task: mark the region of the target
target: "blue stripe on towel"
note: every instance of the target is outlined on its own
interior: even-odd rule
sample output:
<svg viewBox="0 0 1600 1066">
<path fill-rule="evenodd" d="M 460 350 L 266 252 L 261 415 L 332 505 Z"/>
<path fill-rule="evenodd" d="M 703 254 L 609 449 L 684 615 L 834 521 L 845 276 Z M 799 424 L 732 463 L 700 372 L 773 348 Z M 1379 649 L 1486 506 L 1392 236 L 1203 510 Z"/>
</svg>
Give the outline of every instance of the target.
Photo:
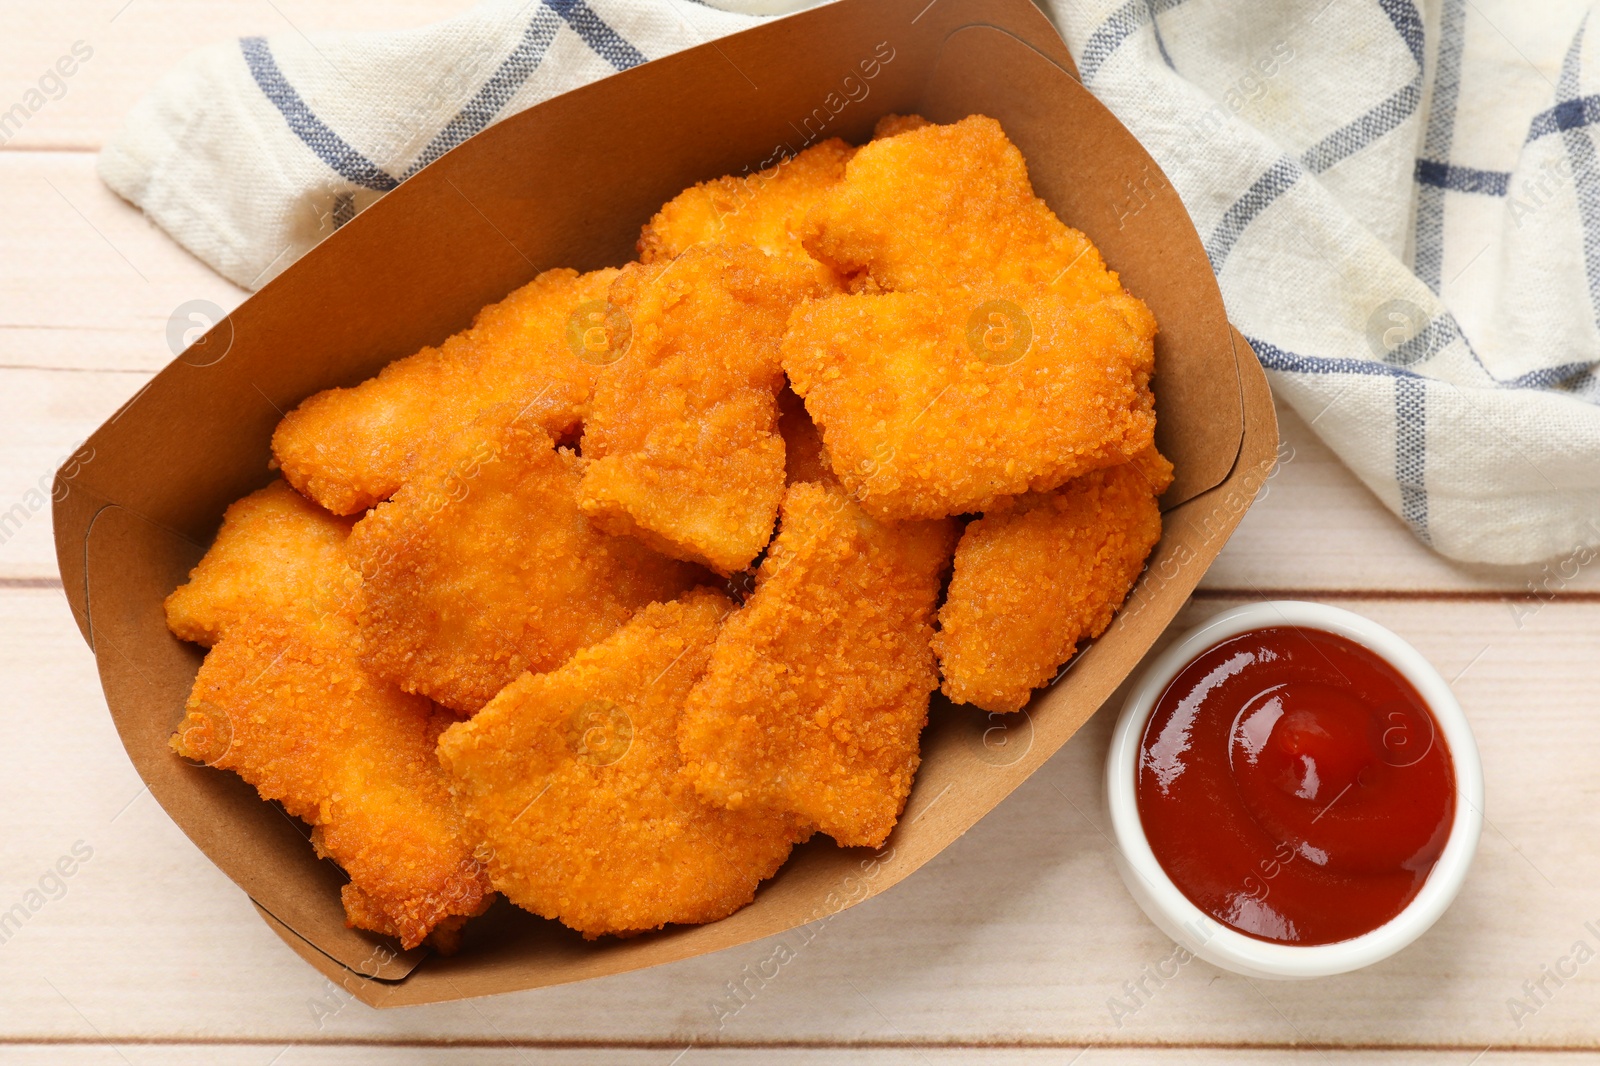
<svg viewBox="0 0 1600 1066">
<path fill-rule="evenodd" d="M 1410 359 L 1406 356 L 1387 362 L 1365 359 L 1307 356 L 1285 350 L 1259 338 L 1246 337 L 1264 368 L 1280 372 L 1319 375 L 1348 375 L 1364 377 L 1405 377 L 1423 379 L 1427 377 L 1409 367 L 1422 361 L 1459 337 L 1465 342 L 1451 316 L 1442 316 L 1417 335 L 1426 353 Z M 1595 372 L 1592 363 L 1580 362 L 1534 370 L 1510 379 L 1497 379 L 1485 372 L 1488 382 L 1497 387 L 1512 389 L 1541 389 L 1560 388 L 1564 391 L 1576 391 L 1585 386 L 1584 375 Z M 1395 350 L 1399 353 L 1408 347 L 1409 343 Z M 1437 343 L 1437 338 L 1443 338 L 1444 344 Z"/>
<path fill-rule="evenodd" d="M 247 37 L 240 40 L 241 49 L 256 84 L 284 117 L 292 131 L 324 162 L 338 174 L 354 184 L 386 193 L 398 186 L 398 181 L 345 141 L 314 114 L 281 72 L 264 37 Z"/>
<path fill-rule="evenodd" d="M 1432 188 L 1497 197 L 1507 196 L 1511 176 L 1509 172 L 1485 170 L 1419 158 L 1416 163 L 1415 180 L 1421 185 Z M 1419 235 L 1419 248 L 1422 243 Z"/>
<path fill-rule="evenodd" d="M 1589 362 L 1577 362 L 1550 367 L 1540 368 L 1499 383 L 1504 387 L 1542 389 L 1556 388 L 1569 389 L 1582 384 L 1580 380 L 1583 375 L 1593 373 L 1594 365 Z"/>
<path fill-rule="evenodd" d="M 1285 157 L 1272 166 L 1229 208 L 1205 247 L 1214 272 L 1220 273 L 1227 257 L 1249 224 L 1267 207 L 1297 182 L 1303 170 L 1320 174 L 1398 127 L 1417 110 L 1421 96 L 1425 26 L 1412 0 L 1379 0 L 1379 4 L 1403 40 L 1417 68 L 1413 79 L 1373 109 L 1325 137 L 1303 154 L 1298 162 Z"/>
<path fill-rule="evenodd" d="M 1402 377 L 1395 380 L 1396 427 L 1395 472 L 1401 496 L 1401 516 L 1424 543 L 1432 543 L 1428 525 L 1428 499 L 1425 482 L 1426 468 L 1426 380 L 1419 377 Z"/>
<path fill-rule="evenodd" d="M 1554 133 L 1589 126 L 1600 120 L 1600 95 L 1591 95 L 1562 101 L 1555 106 L 1535 116 L 1531 123 L 1525 144 Z"/>
<path fill-rule="evenodd" d="M 1180 6 L 1186 0 L 1126 0 L 1127 1 L 1097 27 L 1086 41 L 1079 66 L 1080 76 L 1085 85 L 1092 81 L 1105 61 L 1142 26 L 1153 21 L 1155 15 Z"/>
<path fill-rule="evenodd" d="M 1170 70 L 1176 71 L 1175 65 L 1168 51 L 1157 19 L 1156 0 L 1146 0 L 1146 5 L 1149 10 L 1150 20 L 1156 45 L 1163 61 Z"/>
<path fill-rule="evenodd" d="M 1379 0 L 1379 5 L 1390 20 L 1411 54 L 1416 68 L 1414 76 L 1408 83 L 1371 110 L 1325 137 L 1301 156 L 1301 162 L 1311 173 L 1321 173 L 1376 141 L 1399 126 L 1415 112 L 1421 100 L 1425 30 L 1423 22 L 1412 0 Z"/>
<path fill-rule="evenodd" d="M 1401 515 L 1419 539 L 1431 544 L 1428 522 L 1428 498 L 1425 485 L 1426 461 L 1426 393 L 1429 379 L 1402 366 L 1360 359 L 1309 357 L 1286 351 L 1260 339 L 1247 337 L 1264 367 L 1281 372 L 1372 377 L 1389 377 L 1394 380 L 1396 415 L 1395 470 L 1401 496 Z"/>
<path fill-rule="evenodd" d="M 406 171 L 407 178 L 412 175 L 493 122 L 502 108 L 540 65 L 561 23 L 551 7 L 541 3 L 526 27 L 518 44 L 483 84 L 475 95 L 435 136 Z"/>
<path fill-rule="evenodd" d="M 468 103 L 439 131 L 404 173 L 407 178 L 492 123 L 509 100 L 539 66 L 560 27 L 559 15 L 595 52 L 619 71 L 647 61 L 641 52 L 612 28 L 583 0 L 542 0 L 518 43 Z M 400 182 L 349 144 L 316 115 L 282 73 L 265 38 L 249 37 L 240 40 L 243 56 L 258 87 L 283 116 L 293 132 L 330 168 L 351 183 L 386 193 Z"/>
<path fill-rule="evenodd" d="M 1562 124 L 1561 136 L 1571 163 L 1572 174 L 1583 232 L 1583 249 L 1592 315 L 1600 323 L 1600 163 L 1589 129 L 1579 124 L 1568 125 Z M 1587 22 L 1587 14 L 1571 43 L 1562 65 L 1557 88 L 1558 104 L 1555 110 L 1559 113 L 1567 104 L 1578 103 L 1578 90 L 1581 80 L 1582 48 Z"/>
<path fill-rule="evenodd" d="M 1345 374 L 1373 377 L 1421 377 L 1416 372 L 1400 366 L 1364 359 L 1318 357 L 1306 356 L 1284 350 L 1266 341 L 1253 337 L 1246 337 L 1263 367 L 1282 372 L 1326 375 Z"/>
<path fill-rule="evenodd" d="M 1260 176 L 1243 195 L 1227 211 L 1210 239 L 1206 243 L 1206 252 L 1214 273 L 1220 273 L 1230 252 L 1247 227 L 1260 213 L 1297 182 L 1302 173 L 1300 166 L 1293 160 L 1286 157 L 1281 159 Z"/>
<path fill-rule="evenodd" d="M 646 62 L 646 57 L 605 22 L 599 16 L 584 0 L 543 0 L 548 6 L 563 17 L 591 49 L 620 71 Z"/>
<path fill-rule="evenodd" d="M 1445 0 L 1441 21 L 1441 36 L 1437 56 L 1432 100 L 1425 133 L 1423 152 L 1431 159 L 1448 159 L 1452 148 L 1460 86 L 1460 75 L 1465 33 L 1465 0 Z M 1424 160 L 1418 159 L 1416 177 L 1420 184 L 1417 201 L 1414 264 L 1415 273 L 1436 293 L 1442 288 L 1444 201 L 1445 182 L 1424 180 Z M 1447 178 L 1448 164 L 1430 164 L 1441 169 L 1438 178 Z M 1434 170 L 1428 169 L 1429 176 L 1435 176 Z"/>
</svg>

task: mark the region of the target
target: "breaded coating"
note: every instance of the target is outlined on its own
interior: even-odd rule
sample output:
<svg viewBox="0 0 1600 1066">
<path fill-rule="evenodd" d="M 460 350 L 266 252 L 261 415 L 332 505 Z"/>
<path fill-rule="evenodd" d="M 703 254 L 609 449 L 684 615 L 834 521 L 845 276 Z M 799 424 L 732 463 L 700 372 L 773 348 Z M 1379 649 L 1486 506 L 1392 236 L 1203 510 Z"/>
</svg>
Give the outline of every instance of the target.
<svg viewBox="0 0 1600 1066">
<path fill-rule="evenodd" d="M 880 140 L 927 126 L 931 124 L 922 116 L 914 114 L 901 115 L 889 114 L 880 118 L 874 126 L 872 140 Z"/>
<path fill-rule="evenodd" d="M 825 192 L 843 179 L 846 163 L 857 150 L 836 137 L 817 144 L 753 175 L 723 177 L 691 187 L 667 203 L 644 228 L 637 246 L 643 263 L 671 260 L 697 244 L 752 244 L 770 255 L 806 267 L 829 292 L 841 288 L 838 276 L 807 253 L 800 240 L 807 214 Z"/>
<path fill-rule="evenodd" d="M 453 719 L 425 699 L 403 693 L 370 677 L 356 660 L 357 632 L 350 618 L 334 612 L 309 622 L 287 622 L 268 613 L 234 620 L 204 661 L 171 746 L 179 755 L 238 773 L 266 799 L 280 801 L 287 812 L 311 824 L 317 853 L 338 863 L 352 878 L 342 893 L 350 925 L 397 937 L 407 950 L 420 944 L 441 925 L 448 949 L 463 918 L 482 912 L 491 898 L 487 876 L 477 860 L 433 752 L 437 736 Z"/>
<path fill-rule="evenodd" d="M 511 405 L 493 408 L 460 435 L 443 456 L 355 526 L 350 539 L 351 557 L 363 576 L 361 625 L 364 665 L 406 691 L 426 695 L 462 713 L 473 713 L 522 672 L 552 670 L 579 649 L 603 639 L 648 603 L 669 599 L 693 585 L 702 572 L 690 565 L 664 558 L 633 539 L 609 536 L 594 527 L 579 510 L 577 497 L 583 462 L 569 450 L 556 448 L 546 431 L 519 418 Z"/>
<path fill-rule="evenodd" d="M 1127 461 L 1152 443 L 1155 417 L 1149 383 L 1154 367 L 1154 322 L 1143 302 L 1121 295 L 1086 303 L 1055 295 L 1022 295 L 999 301 L 958 293 L 887 293 L 836 296 L 805 304 L 794 313 L 783 346 L 783 368 L 822 433 L 833 470 L 866 510 L 881 518 L 933 517 L 983 511 L 999 496 L 1049 490 L 1082 473 Z"/>
<path fill-rule="evenodd" d="M 523 675 L 503 690 L 470 721 L 450 727 L 437 749 L 462 807 L 486 843 L 493 885 L 516 904 L 581 931 L 586 938 L 654 929 L 666 924 L 714 922 L 750 902 L 759 882 L 774 873 L 804 833 L 796 821 L 772 812 L 725 810 L 702 801 L 681 772 L 675 733 L 682 703 L 709 656 L 721 620 L 733 605 L 719 593 L 703 587 L 674 602 L 649 606 L 621 629 L 549 673 Z"/>
<path fill-rule="evenodd" d="M 834 485 L 802 482 L 787 489 L 779 534 L 757 574 L 757 588 L 744 607 L 725 622 L 705 677 L 690 694 L 678 732 L 687 772 L 703 797 L 734 810 L 765 808 L 793 812 L 846 846 L 881 844 L 897 821 L 920 761 L 919 740 L 937 678 L 929 642 L 939 588 L 956 537 L 953 521 L 884 524 L 870 518 Z"/>
<path fill-rule="evenodd" d="M 348 608 L 358 577 L 346 564 L 345 544 L 352 522 L 326 513 L 279 480 L 233 503 L 225 513 L 221 527 L 211 547 L 190 574 L 188 582 L 166 597 L 165 606 L 168 626 L 179 638 L 211 647 L 232 624 L 249 615 L 308 620 L 329 612 Z"/>
<path fill-rule="evenodd" d="M 1084 234 L 1063 224 L 1033 191 L 1022 155 L 992 118 L 972 116 L 953 124 L 919 126 L 901 119 L 899 132 L 862 146 L 848 163 L 845 180 L 826 191 L 808 217 L 803 242 L 812 255 L 847 277 L 864 270 L 883 291 L 932 291 L 967 288 L 1031 291 L 1043 285 L 1051 292 L 1085 300 L 1122 291 L 1116 275 L 1107 270 L 1099 252 Z"/>
<path fill-rule="evenodd" d="M 581 446 L 588 465 L 583 481 L 582 507 L 602 528 L 619 535 L 631 535 L 674 557 L 704 563 L 725 575 L 744 569 L 769 541 L 784 484 L 784 444 L 777 430 L 777 394 L 783 384 L 778 352 L 790 310 L 817 288 L 807 271 L 746 245 L 701 245 L 668 262 L 627 267 L 611 289 L 611 302 L 631 323 L 634 341 L 628 353 L 600 373 Z"/>
<path fill-rule="evenodd" d="M 779 395 L 779 429 L 785 443 L 786 484 L 804 481 L 834 480 L 822 442 L 821 434 L 806 411 L 803 402 L 792 390 L 785 388 Z"/>
<path fill-rule="evenodd" d="M 313 844 L 352 876 L 342 895 L 351 925 L 399 937 L 408 949 L 425 940 L 446 948 L 459 924 L 487 904 L 487 881 L 476 864 L 432 752 L 433 741 L 448 721 L 428 701 L 402 693 L 370 676 L 359 666 L 354 610 L 359 579 L 346 554 L 351 521 L 324 513 L 280 480 L 230 506 L 213 546 L 167 603 L 169 626 L 181 637 L 214 646 L 202 666 L 172 745 L 180 755 L 233 771 L 313 826 Z"/>
<path fill-rule="evenodd" d="M 335 514 L 356 514 L 391 496 L 406 480 L 413 466 L 429 464 L 458 431 L 489 406 L 509 402 L 525 410 L 525 419 L 560 439 L 576 431 L 592 389 L 595 367 L 610 353 L 586 354 L 584 323 L 594 317 L 603 326 L 603 299 L 617 271 L 609 268 L 582 275 L 570 269 L 550 270 L 477 314 L 471 327 L 413 355 L 390 363 L 380 374 L 352 388 L 329 389 L 307 399 L 282 420 L 272 440 L 275 461 L 291 484 Z"/>
<path fill-rule="evenodd" d="M 956 552 L 954 572 L 933 645 L 943 668 L 942 691 L 952 699 L 995 712 L 1019 711 L 1074 653 L 1080 640 L 1100 636 L 1136 580 L 1162 529 L 1157 498 L 1171 482 L 1172 466 L 1152 447 L 1132 462 L 1079 477 L 1053 493 L 1019 497 L 1005 512 L 987 515 L 967 525 Z"/>
</svg>

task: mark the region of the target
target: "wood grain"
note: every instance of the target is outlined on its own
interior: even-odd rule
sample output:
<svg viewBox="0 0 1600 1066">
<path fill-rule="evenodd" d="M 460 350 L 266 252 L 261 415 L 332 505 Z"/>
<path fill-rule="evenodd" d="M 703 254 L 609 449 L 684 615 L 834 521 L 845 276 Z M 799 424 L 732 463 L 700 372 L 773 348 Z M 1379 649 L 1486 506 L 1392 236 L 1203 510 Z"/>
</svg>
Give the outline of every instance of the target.
<svg viewBox="0 0 1600 1066">
<path fill-rule="evenodd" d="M 1485 1047 L 1594 1047 L 1600 1007 L 1600 970 L 1583 970 L 1517 1026 L 1506 1003 L 1572 946 L 1600 916 L 1593 888 L 1600 874 L 1593 842 L 1600 834 L 1600 721 L 1589 708 L 1589 651 L 1600 638 L 1600 604 L 1553 604 L 1518 626 L 1479 604 L 1357 601 L 1350 605 L 1411 639 L 1454 683 L 1484 749 L 1489 824 L 1464 894 L 1433 930 L 1401 956 L 1357 974 L 1308 984 L 1252 982 L 1195 962 L 1136 1002 L 1124 988 L 1173 950 L 1130 901 L 1113 868 L 1098 768 L 1114 716 L 1109 707 L 997 810 L 904 885 L 833 920 L 769 981 L 750 976 L 775 950 L 778 937 L 694 960 L 593 983 L 397 1012 L 370 1012 L 301 964 L 254 916 L 246 899 L 207 862 L 142 791 L 109 725 L 94 676 L 57 589 L 0 590 L 8 634 L 0 659 L 14 696 L 5 706 L 8 735 L 32 738 L 0 755 L 0 804 L 31 815 L 0 839 L 0 910 L 10 906 L 80 839 L 95 854 L 0 950 L 0 1042 L 10 1039 L 429 1040 L 469 1039 L 627 1045 L 752 1044 L 1034 1045 L 1056 1049 L 1164 1044 L 1447 1047 L 1464 1063 Z M 1232 603 L 1218 600 L 1188 607 L 1180 628 Z M 1114 996 L 1138 1010 L 1113 1012 Z"/>
<path fill-rule="evenodd" d="M 1423 549 L 1291 412 L 1282 411 L 1283 463 L 1173 631 L 1248 597 L 1291 595 L 1335 600 L 1395 628 L 1452 678 L 1484 749 L 1488 825 L 1464 895 L 1431 932 L 1399 957 L 1356 975 L 1305 984 L 1251 982 L 1195 962 L 1131 999 L 1127 986 L 1173 949 L 1133 906 L 1113 868 L 1099 767 L 1116 707 L 1109 707 L 1008 801 L 905 885 L 833 920 L 771 979 L 751 978 L 778 938 L 674 965 L 583 985 L 382 1014 L 367 1010 L 303 965 L 257 920 L 247 900 L 194 848 L 141 787 L 109 722 L 93 668 L 56 584 L 47 510 L 28 510 L 29 495 L 78 441 L 171 357 L 168 324 L 181 304 L 205 299 L 225 311 L 243 297 L 97 182 L 92 151 L 114 132 L 131 102 L 192 47 L 245 34 L 418 25 L 463 10 L 464 0 L 346 0 L 67 0 L 0 12 L 0 108 L 9 107 L 77 39 L 96 53 L 0 152 L 7 218 L 0 244 L 0 515 L 28 512 L 0 529 L 0 665 L 11 688 L 0 714 L 10 743 L 0 747 L 0 804 L 12 814 L 0 839 L 0 910 L 41 900 L 20 928 L 0 930 L 0 1061 L 24 1063 L 685 1063 L 1045 1064 L 1206 1063 L 1600 1064 L 1600 960 L 1535 1004 L 1522 989 L 1600 926 L 1600 718 L 1593 710 L 1600 622 L 1600 566 L 1578 572 L 1460 567 Z M 59 883 L 49 873 L 76 846 L 93 852 Z M 1510 1000 L 1538 1008 L 1513 1021 Z"/>
<path fill-rule="evenodd" d="M 1274 1048 L 1265 1050 L 1154 1047 L 1085 1047 L 1017 1048 L 991 1046 L 866 1048 L 862 1046 L 798 1048 L 764 1046 L 722 1049 L 665 1045 L 642 1047 L 552 1047 L 545 1045 L 497 1044 L 462 1047 L 406 1045 L 268 1044 L 210 1043 L 35 1045 L 7 1048 L 6 1061 L 21 1066 L 83 1066 L 106 1064 L 185 1066 L 406 1066 L 417 1063 L 432 1066 L 567 1066 L 599 1062 L 612 1066 L 727 1066 L 755 1062 L 776 1066 L 829 1066 L 842 1062 L 871 1066 L 950 1066 L 981 1060 L 994 1066 L 1179 1066 L 1392 1066 L 1399 1061 L 1415 1066 L 1596 1066 L 1600 1054 L 1583 1052 L 1549 1053 L 1412 1049 L 1408 1051 Z"/>
<path fill-rule="evenodd" d="M 309 0 L 64 0 L 52 4 L 8 4 L 0 34 L 0 108 L 11 108 L 80 41 L 93 52 L 64 83 L 64 92 L 47 83 L 50 96 L 5 146 L 9 150 L 97 149 L 118 130 L 129 106 L 194 48 L 243 36 L 411 28 L 450 17 L 471 6 L 464 0 L 356 0 L 333 4 Z"/>
</svg>

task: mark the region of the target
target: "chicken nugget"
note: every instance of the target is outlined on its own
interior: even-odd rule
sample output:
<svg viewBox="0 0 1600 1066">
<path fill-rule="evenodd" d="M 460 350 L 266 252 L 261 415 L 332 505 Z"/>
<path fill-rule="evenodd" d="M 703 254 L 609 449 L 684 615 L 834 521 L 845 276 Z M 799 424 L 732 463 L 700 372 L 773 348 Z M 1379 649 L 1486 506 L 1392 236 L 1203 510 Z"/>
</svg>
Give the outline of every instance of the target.
<svg viewBox="0 0 1600 1066">
<path fill-rule="evenodd" d="M 880 118 L 874 126 L 872 140 L 881 140 L 930 125 L 932 124 L 920 115 L 912 114 L 889 114 Z"/>
<path fill-rule="evenodd" d="M 486 841 L 492 884 L 516 904 L 581 931 L 586 938 L 658 928 L 664 924 L 714 922 L 750 902 L 759 882 L 773 874 L 805 833 L 795 820 L 772 812 L 725 810 L 702 801 L 682 773 L 675 732 L 683 700 L 706 663 L 721 619 L 733 605 L 723 595 L 702 587 L 676 602 L 653 605 L 603 641 L 578 652 L 564 665 L 546 674 L 523 674 L 471 719 L 448 729 L 437 747 L 463 809 Z"/>
<path fill-rule="evenodd" d="M 784 485 L 784 443 L 777 430 L 777 394 L 783 384 L 778 352 L 791 308 L 817 290 L 807 271 L 746 245 L 700 245 L 669 262 L 628 266 L 611 289 L 611 302 L 631 324 L 632 342 L 626 354 L 600 372 L 581 446 L 588 465 L 581 490 L 583 511 L 610 533 L 634 536 L 670 556 L 706 564 L 725 575 L 744 569 L 769 541 Z"/>
<path fill-rule="evenodd" d="M 989 514 L 967 525 L 956 551 L 954 572 L 933 643 L 943 670 L 942 690 L 949 698 L 994 712 L 1016 711 L 1074 655 L 1079 640 L 1100 636 L 1127 595 L 1162 532 L 1157 498 L 1171 482 L 1172 466 L 1152 447 L 1129 463 L 1085 475 L 1051 493 L 1018 497 L 1003 513 Z"/>
<path fill-rule="evenodd" d="M 603 639 L 648 603 L 669 599 L 693 585 L 704 572 L 688 564 L 664 558 L 633 539 L 609 536 L 593 526 L 580 511 L 577 498 L 583 462 L 569 450 L 557 449 L 545 430 L 521 420 L 510 405 L 493 408 L 460 435 L 443 456 L 355 526 L 350 539 L 351 557 L 363 576 L 361 614 L 364 665 L 406 691 L 426 695 L 458 711 L 472 714 L 522 672 L 552 670 L 579 649 Z"/>
<path fill-rule="evenodd" d="M 567 268 L 545 272 L 501 301 L 479 311 L 471 327 L 432 347 L 389 364 L 376 376 L 352 388 L 335 388 L 313 395 L 286 416 L 273 435 L 274 460 L 294 486 L 336 514 L 356 514 L 393 495 L 415 465 L 429 463 L 460 429 L 487 407 L 506 402 L 525 410 L 525 419 L 560 439 L 576 430 L 591 391 L 596 361 L 578 341 L 588 317 L 603 317 L 603 300 L 617 270 L 607 269 L 581 275 Z"/>
<path fill-rule="evenodd" d="M 870 518 L 834 485 L 802 482 L 787 489 L 779 534 L 757 574 L 757 587 L 745 605 L 725 622 L 704 678 L 689 695 L 678 734 L 687 772 L 702 796 L 731 810 L 766 809 L 793 812 L 846 846 L 882 844 L 899 817 L 920 761 L 919 740 L 937 678 L 930 641 L 940 582 L 956 538 L 953 521 L 885 523 Z"/>
<path fill-rule="evenodd" d="M 917 125 L 905 120 L 887 127 L 898 131 L 861 147 L 847 164 L 844 180 L 824 191 L 803 227 L 805 248 L 845 277 L 864 271 L 883 291 L 934 291 L 955 288 L 1046 289 L 1085 301 L 1122 291 L 1116 274 L 1107 270 L 1099 252 L 1084 234 L 1062 223 L 1032 189 L 1024 159 L 994 119 L 975 114 L 951 125 Z"/>
<path fill-rule="evenodd" d="M 440 930 L 436 946 L 449 947 L 462 921 L 486 908 L 492 893 L 434 755 L 435 739 L 453 719 L 423 698 L 407 695 L 368 676 L 356 658 L 357 632 L 350 618 L 334 612 L 309 621 L 287 621 L 269 612 L 235 619 L 205 658 L 171 747 L 182 756 L 236 772 L 267 800 L 278 800 L 289 813 L 311 824 L 317 853 L 338 863 L 351 878 L 342 893 L 350 925 L 397 937 L 408 950 Z"/>
<path fill-rule="evenodd" d="M 1048 490 L 1089 471 L 1127 461 L 1152 443 L 1155 417 L 1149 383 L 1154 367 L 1154 322 L 1141 301 L 1113 296 L 1088 304 L 1052 294 L 990 300 L 972 293 L 887 293 L 832 296 L 797 308 L 783 344 L 783 364 L 792 386 L 819 427 L 834 471 L 866 510 L 881 518 L 935 517 L 985 510 L 997 497 Z"/>
<path fill-rule="evenodd" d="M 672 260 L 694 245 L 750 243 L 770 255 L 804 266 L 828 292 L 841 288 L 839 277 L 808 254 L 801 243 L 801 230 L 808 212 L 827 190 L 842 180 L 846 164 L 856 150 L 836 137 L 817 144 L 753 175 L 727 176 L 693 186 L 668 202 L 644 228 L 637 246 L 642 263 Z"/>
<path fill-rule="evenodd" d="M 190 580 L 167 597 L 165 604 L 168 626 L 179 638 L 212 647 L 229 626 L 248 615 L 308 620 L 328 612 L 346 609 L 359 578 L 346 564 L 345 543 L 353 520 L 331 516 L 279 480 L 229 506 L 214 542 L 189 576 Z"/>
</svg>

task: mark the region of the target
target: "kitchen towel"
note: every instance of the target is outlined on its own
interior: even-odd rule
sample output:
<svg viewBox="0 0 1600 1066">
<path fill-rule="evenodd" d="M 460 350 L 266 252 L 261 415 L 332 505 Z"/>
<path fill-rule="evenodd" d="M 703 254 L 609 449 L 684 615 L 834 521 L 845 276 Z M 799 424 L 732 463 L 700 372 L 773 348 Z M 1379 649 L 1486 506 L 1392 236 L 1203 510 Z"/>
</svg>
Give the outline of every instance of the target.
<svg viewBox="0 0 1600 1066">
<path fill-rule="evenodd" d="M 1600 540 L 1600 165 L 1593 132 L 1600 115 L 1600 27 L 1587 2 L 1504 0 L 1043 0 L 1078 63 L 1083 81 L 1143 142 L 1162 168 L 1109 191 L 1124 214 L 1138 211 L 1159 183 L 1170 182 L 1193 216 L 1232 317 L 1266 365 L 1275 391 L 1423 542 L 1458 560 L 1504 564 L 1553 561 L 1560 576 L 1594 560 Z M 431 28 L 393 32 L 287 34 L 219 43 L 190 55 L 138 104 L 99 160 L 101 178 L 207 263 L 247 289 L 258 287 L 407 176 L 490 123 L 565 90 L 808 4 L 803 0 L 492 0 Z"/>
</svg>

